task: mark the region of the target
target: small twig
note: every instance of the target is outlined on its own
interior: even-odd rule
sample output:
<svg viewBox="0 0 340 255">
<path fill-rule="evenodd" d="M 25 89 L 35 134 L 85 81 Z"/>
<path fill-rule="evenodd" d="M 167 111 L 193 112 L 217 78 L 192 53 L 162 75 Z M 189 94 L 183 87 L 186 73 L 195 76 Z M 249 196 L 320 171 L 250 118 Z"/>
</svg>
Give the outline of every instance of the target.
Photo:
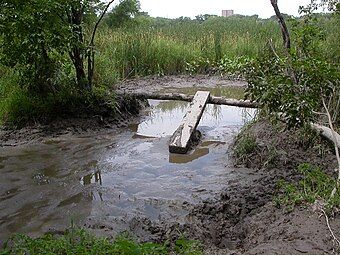
<svg viewBox="0 0 340 255">
<path fill-rule="evenodd" d="M 330 128 L 332 132 L 332 134 L 334 141 L 333 141 L 334 143 L 335 151 L 338 164 L 338 176 L 337 180 L 336 185 L 333 190 L 331 194 L 331 198 L 333 198 L 335 195 L 340 185 L 340 160 L 339 149 L 339 145 L 337 139 L 335 130 L 333 124 L 331 116 L 329 111 L 326 105 L 324 98 L 323 97 L 322 102 L 324 107 L 328 118 Z"/>
<path fill-rule="evenodd" d="M 278 54 L 277 54 L 275 49 L 273 43 L 272 39 L 269 40 L 269 45 L 272 51 L 278 60 L 282 60 L 281 59 Z"/>
<path fill-rule="evenodd" d="M 330 225 L 328 217 L 325 211 L 321 208 L 319 208 L 323 214 L 326 220 L 326 223 L 329 230 L 331 234 L 333 239 L 336 241 L 339 246 L 340 246 L 340 242 L 338 238 L 335 235 Z"/>
<path fill-rule="evenodd" d="M 317 115 L 326 115 L 328 114 L 321 112 L 313 111 L 311 112 Z"/>
</svg>

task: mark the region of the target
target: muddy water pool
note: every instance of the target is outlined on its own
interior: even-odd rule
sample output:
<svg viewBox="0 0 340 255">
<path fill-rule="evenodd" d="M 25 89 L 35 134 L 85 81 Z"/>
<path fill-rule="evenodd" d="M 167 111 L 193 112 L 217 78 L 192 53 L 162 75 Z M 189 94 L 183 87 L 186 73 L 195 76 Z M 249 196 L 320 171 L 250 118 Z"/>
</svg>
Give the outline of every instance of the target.
<svg viewBox="0 0 340 255">
<path fill-rule="evenodd" d="M 52 230 L 61 230 L 67 228 L 72 221 L 79 225 L 88 222 L 108 224 L 118 232 L 124 230 L 125 224 L 135 217 L 143 217 L 153 220 L 175 219 L 179 222 L 183 221 L 187 213 L 188 205 L 197 203 L 203 199 L 211 197 L 224 187 L 227 181 L 237 177 L 228 156 L 228 150 L 233 138 L 242 126 L 254 116 L 254 110 L 224 106 L 208 105 L 198 128 L 203 136 L 202 141 L 197 148 L 188 155 L 169 154 L 167 144 L 170 136 L 178 127 L 189 103 L 174 101 L 165 101 L 149 100 L 150 108 L 146 109 L 140 121 L 118 131 L 104 131 L 90 135 L 82 135 L 66 134 L 34 144 L 0 148 L 0 240 L 3 241 L 16 232 L 37 235 Z"/>
</svg>

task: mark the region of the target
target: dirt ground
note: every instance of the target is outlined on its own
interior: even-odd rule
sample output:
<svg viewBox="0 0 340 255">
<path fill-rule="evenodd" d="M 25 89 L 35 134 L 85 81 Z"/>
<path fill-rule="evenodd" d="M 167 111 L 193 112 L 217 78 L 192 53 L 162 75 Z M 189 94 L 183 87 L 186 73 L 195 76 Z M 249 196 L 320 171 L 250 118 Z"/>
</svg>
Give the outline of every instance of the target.
<svg viewBox="0 0 340 255">
<path fill-rule="evenodd" d="M 183 75 L 177 75 L 175 76 L 164 76 L 160 77 L 156 76 L 140 78 L 133 79 L 125 81 L 119 83 L 115 86 L 117 90 L 126 92 L 131 91 L 138 92 L 142 92 L 146 90 L 149 92 L 153 92 L 168 88 L 176 88 L 199 87 L 213 88 L 216 87 L 243 87 L 247 85 L 247 83 L 243 81 L 229 80 L 224 77 L 220 76 L 212 75 L 197 75 L 193 76 Z"/>
<path fill-rule="evenodd" d="M 299 134 L 274 128 L 266 121 L 259 121 L 249 130 L 255 135 L 257 142 L 262 149 L 252 155 L 251 159 L 243 165 L 239 165 L 238 171 L 244 176 L 238 180 L 226 184 L 224 191 L 214 198 L 203 201 L 197 205 L 188 205 L 190 212 L 185 222 L 153 222 L 148 219 L 136 219 L 130 223 L 130 229 L 143 241 L 158 241 L 173 240 L 184 234 L 186 237 L 200 240 L 205 245 L 205 254 L 340 254 L 339 247 L 333 242 L 324 217 L 311 206 L 306 205 L 297 208 L 289 214 L 284 208 L 276 208 L 273 203 L 273 196 L 277 191 L 276 185 L 279 179 L 292 180 L 298 180 L 301 176 L 295 171 L 298 164 L 308 162 L 321 167 L 333 175 L 336 162 L 335 157 L 330 149 L 324 149 L 320 154 L 320 147 L 314 147 L 301 141 Z M 0 146 L 11 146 L 38 141 L 44 137 L 52 137 L 70 133 L 88 133 L 105 128 L 119 128 L 128 125 L 129 118 L 133 118 L 137 112 L 111 119 L 103 119 L 101 115 L 83 118 L 58 120 L 47 125 L 38 125 L 15 131 L 4 128 L 0 129 Z M 245 86 L 243 81 L 229 81 L 217 76 L 199 76 L 195 77 L 181 76 L 167 77 L 146 78 L 126 81 L 116 86 L 120 91 L 141 90 L 155 91 L 166 87 L 211 86 Z M 340 237 L 340 215 L 338 212 L 330 221 L 334 234 Z M 270 152 L 274 146 L 277 152 L 274 166 L 265 164 Z"/>
</svg>

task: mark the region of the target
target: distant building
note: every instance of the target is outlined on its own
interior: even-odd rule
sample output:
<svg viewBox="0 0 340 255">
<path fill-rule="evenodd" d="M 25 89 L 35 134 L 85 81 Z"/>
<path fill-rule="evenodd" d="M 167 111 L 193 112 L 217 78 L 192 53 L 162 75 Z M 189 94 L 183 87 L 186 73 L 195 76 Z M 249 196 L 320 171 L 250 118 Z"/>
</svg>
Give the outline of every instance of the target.
<svg viewBox="0 0 340 255">
<path fill-rule="evenodd" d="M 234 10 L 222 10 L 222 16 L 225 17 L 229 17 L 234 15 Z"/>
</svg>

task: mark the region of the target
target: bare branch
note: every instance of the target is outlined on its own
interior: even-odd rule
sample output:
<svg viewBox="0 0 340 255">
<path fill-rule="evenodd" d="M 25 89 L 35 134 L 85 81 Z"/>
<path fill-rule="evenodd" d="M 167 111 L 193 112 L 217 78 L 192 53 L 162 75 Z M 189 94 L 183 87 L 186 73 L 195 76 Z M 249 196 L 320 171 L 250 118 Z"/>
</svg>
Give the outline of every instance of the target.
<svg viewBox="0 0 340 255">
<path fill-rule="evenodd" d="M 93 87 L 92 86 L 92 82 L 94 73 L 94 65 L 95 67 L 94 59 L 95 55 L 94 50 L 94 43 L 96 32 L 101 21 L 105 15 L 107 11 L 110 6 L 115 0 L 111 0 L 105 7 L 98 20 L 95 25 L 92 35 L 89 47 L 88 58 L 88 80 L 89 86 Z"/>
<path fill-rule="evenodd" d="M 340 162 L 339 147 L 340 145 L 337 139 L 337 134 L 335 130 L 333 125 L 331 116 L 329 111 L 327 107 L 324 99 L 322 99 L 322 102 L 324 107 L 327 114 L 329 125 L 332 132 L 333 139 L 335 150 L 337 160 L 338 164 L 338 178 L 336 184 L 336 185 L 333 190 L 331 195 L 331 199 L 335 195 L 340 185 Z"/>
<path fill-rule="evenodd" d="M 95 25 L 92 35 L 90 43 L 90 46 L 93 46 L 94 44 L 95 35 L 98 27 L 100 23 L 107 11 L 110 6 L 115 0 L 111 0 L 106 6 L 103 11 Z"/>
<path fill-rule="evenodd" d="M 326 220 L 326 223 L 329 230 L 331 234 L 333 239 L 334 239 L 334 242 L 335 240 L 340 247 L 340 242 L 338 238 L 335 235 L 330 225 L 328 217 L 325 211 L 321 208 L 320 209 L 322 212 Z"/>
</svg>

